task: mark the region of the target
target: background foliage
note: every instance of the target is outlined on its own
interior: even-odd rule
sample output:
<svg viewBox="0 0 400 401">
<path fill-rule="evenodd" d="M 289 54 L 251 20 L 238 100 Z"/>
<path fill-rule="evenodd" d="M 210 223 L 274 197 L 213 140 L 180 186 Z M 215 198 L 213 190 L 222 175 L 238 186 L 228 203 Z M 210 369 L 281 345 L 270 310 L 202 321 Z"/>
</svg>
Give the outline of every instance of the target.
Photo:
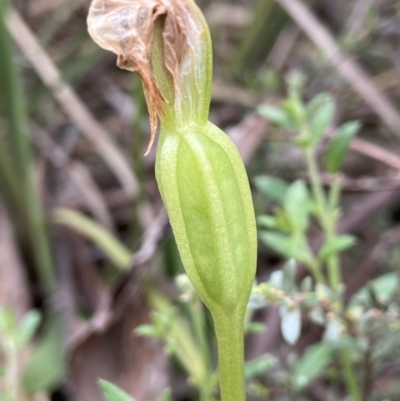
<svg viewBox="0 0 400 401">
<path fill-rule="evenodd" d="M 0 400 L 44 399 L 93 401 L 101 399 L 100 387 L 106 400 L 218 400 L 215 346 L 210 319 L 194 293 L 183 271 L 154 179 L 154 151 L 144 159 L 149 133 L 148 118 L 139 78 L 116 68 L 114 56 L 99 49 L 86 33 L 87 0 L 14 0 L 8 13 L 8 1 L 2 0 L 0 6 Z M 248 169 L 259 226 L 258 280 L 251 298 L 246 319 L 248 400 L 396 400 L 399 396 L 400 355 L 399 250 L 400 92 L 400 2 L 393 0 L 306 1 L 302 0 L 204 0 L 198 2 L 209 22 L 214 44 L 214 75 L 211 120 L 233 137 Z"/>
</svg>

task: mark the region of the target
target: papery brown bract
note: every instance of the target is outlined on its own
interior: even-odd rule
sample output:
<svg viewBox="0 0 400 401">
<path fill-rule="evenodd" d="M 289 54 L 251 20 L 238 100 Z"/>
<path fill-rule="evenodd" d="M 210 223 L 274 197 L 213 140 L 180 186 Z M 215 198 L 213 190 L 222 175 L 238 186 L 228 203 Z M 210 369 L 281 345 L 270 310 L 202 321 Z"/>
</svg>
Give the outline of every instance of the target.
<svg viewBox="0 0 400 401">
<path fill-rule="evenodd" d="M 98 45 L 117 54 L 117 64 L 120 68 L 135 72 L 142 78 L 143 85 L 150 116 L 151 132 L 151 139 L 146 154 L 150 151 L 155 139 L 158 117 L 163 118 L 163 104 L 174 102 L 175 113 L 184 121 L 185 109 L 194 114 L 188 116 L 188 120 L 195 118 L 197 113 L 195 109 L 191 110 L 197 102 L 191 92 L 205 91 L 201 88 L 196 88 L 199 82 L 210 79 L 205 60 L 195 60 L 207 56 L 205 45 L 201 45 L 202 40 L 198 40 L 200 35 L 208 35 L 203 18 L 199 20 L 197 8 L 192 1 L 166 0 L 93 0 L 90 7 L 88 19 L 88 29 L 91 36 Z M 155 24 L 158 19 L 163 19 L 163 64 L 172 77 L 174 89 L 174 99 L 166 99 L 155 76 L 152 61 L 152 47 Z M 186 97 L 182 93 L 182 88 L 189 84 L 191 88 Z M 198 82 L 193 82 L 193 76 L 198 78 Z M 192 17 L 195 10 L 196 18 Z M 187 101 L 188 95 L 192 101 Z M 204 86 L 207 89 L 207 82 Z"/>
</svg>

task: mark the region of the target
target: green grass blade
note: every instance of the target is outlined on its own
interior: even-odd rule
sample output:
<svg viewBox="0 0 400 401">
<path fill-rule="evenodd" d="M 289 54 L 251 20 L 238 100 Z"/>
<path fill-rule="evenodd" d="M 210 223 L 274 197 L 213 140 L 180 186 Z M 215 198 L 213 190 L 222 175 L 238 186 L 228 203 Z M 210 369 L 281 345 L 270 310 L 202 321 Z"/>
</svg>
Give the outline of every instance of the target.
<svg viewBox="0 0 400 401">
<path fill-rule="evenodd" d="M 3 181 L 7 183 L 10 187 L 9 191 L 20 198 L 21 206 L 24 212 L 22 218 L 26 220 L 22 222 L 28 237 L 38 276 L 44 291 L 48 294 L 54 289 L 55 279 L 46 229 L 39 196 L 33 184 L 33 160 L 30 142 L 27 133 L 27 118 L 24 97 L 17 67 L 14 61 L 11 39 L 7 30 L 6 21 L 9 5 L 9 1 L 1 1 L 0 9 L 0 94 L 4 108 L 4 114 L 8 121 L 10 133 L 10 142 L 9 150 L 14 160 L 9 157 L 3 160 L 3 165 L 7 161 L 16 165 L 6 166 L 6 174 Z M 3 147 L 2 152 L 7 152 Z"/>
</svg>

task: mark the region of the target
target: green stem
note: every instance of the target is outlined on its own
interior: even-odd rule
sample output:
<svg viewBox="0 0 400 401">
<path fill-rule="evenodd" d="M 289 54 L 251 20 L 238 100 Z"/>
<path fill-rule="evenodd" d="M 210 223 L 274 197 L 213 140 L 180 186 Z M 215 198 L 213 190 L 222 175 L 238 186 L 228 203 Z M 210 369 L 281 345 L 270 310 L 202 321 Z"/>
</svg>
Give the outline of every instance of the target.
<svg viewBox="0 0 400 401">
<path fill-rule="evenodd" d="M 195 337 L 198 343 L 198 347 L 203 358 L 204 372 L 204 376 L 198 379 L 202 380 L 198 384 L 199 397 L 200 401 L 210 401 L 212 398 L 212 394 L 213 388 L 210 384 L 210 377 L 212 373 L 212 368 L 210 356 L 210 349 L 207 343 L 204 311 L 203 305 L 196 295 L 196 299 L 186 306 L 186 310 L 191 320 L 193 326 Z"/>
<path fill-rule="evenodd" d="M 204 382 L 203 378 L 207 376 L 203 357 L 191 334 L 187 329 L 187 327 L 180 317 L 176 316 L 173 320 L 170 330 L 170 338 L 173 338 L 174 344 L 180 345 L 174 348 L 174 353 L 177 359 L 187 372 L 198 388 Z M 149 287 L 145 287 L 145 290 L 149 298 L 150 306 L 158 312 L 165 315 L 171 310 L 172 306 L 167 299 L 162 296 L 159 292 Z"/>
<path fill-rule="evenodd" d="M 329 198 L 329 203 L 328 207 L 326 211 L 326 229 L 325 229 L 327 241 L 331 241 L 336 235 L 336 230 L 337 220 L 336 209 L 339 201 L 340 193 L 340 184 L 339 177 L 335 176 L 333 184 L 330 191 Z M 336 253 L 329 257 L 327 263 L 328 267 L 329 281 L 332 288 L 336 288 L 340 285 L 342 281 L 341 272 L 338 255 Z"/>
<path fill-rule="evenodd" d="M 355 373 L 354 368 L 349 356 L 346 351 L 341 351 L 339 356 L 343 371 L 344 376 L 346 383 L 347 388 L 351 396 L 352 401 L 361 401 L 362 399 L 360 390 L 358 385 L 357 378 Z"/>
<path fill-rule="evenodd" d="M 311 183 L 311 188 L 315 199 L 317 203 L 318 212 L 321 223 L 325 229 L 326 215 L 325 217 L 326 207 L 326 201 L 320 177 L 320 173 L 316 162 L 315 151 L 314 147 L 310 147 L 305 150 L 306 159 Z"/>
<path fill-rule="evenodd" d="M 315 149 L 312 147 L 306 149 L 306 157 L 313 194 L 317 204 L 319 219 L 325 235 L 326 242 L 330 242 L 336 236 L 336 225 L 335 208 L 336 208 L 339 196 L 339 183 L 335 181 L 334 186 L 332 187 L 329 199 L 329 205 L 324 193 L 319 171 L 315 155 Z M 327 263 L 329 281 L 331 288 L 336 288 L 341 282 L 341 273 L 337 253 L 328 258 Z"/>
<path fill-rule="evenodd" d="M 322 227 L 326 235 L 328 231 L 327 217 L 327 205 L 320 177 L 320 173 L 317 164 L 315 154 L 315 149 L 312 147 L 308 147 L 305 151 L 306 160 L 308 168 L 313 196 L 316 201 L 318 214 Z M 321 277 L 323 272 L 320 272 Z"/>
<path fill-rule="evenodd" d="M 14 401 L 18 400 L 18 370 L 17 351 L 14 342 L 10 339 L 5 339 L 3 343 L 4 358 L 5 376 L 4 381 L 5 387 L 5 393 L 9 398 L 9 399 Z"/>
<path fill-rule="evenodd" d="M 336 209 L 338 206 L 341 193 L 341 186 L 340 175 L 336 174 L 333 178 L 333 182 L 329 195 L 329 206 L 331 213 L 335 213 Z"/>
<path fill-rule="evenodd" d="M 332 240 L 336 234 L 336 226 L 337 222 L 336 209 L 339 201 L 340 193 L 340 182 L 338 177 L 336 177 L 329 196 L 329 204 L 324 195 L 322 184 L 320 178 L 320 173 L 316 161 L 314 148 L 308 148 L 306 151 L 306 156 L 313 194 L 317 204 L 320 221 L 327 241 Z M 343 351 L 338 354 L 343 371 L 343 373 L 347 388 L 352 397 L 352 401 L 361 401 L 361 395 L 354 367 L 348 354 Z M 336 288 L 342 281 L 338 254 L 334 254 L 328 258 L 327 263 L 329 279 L 329 283 L 332 288 Z M 340 308 L 343 309 L 343 305 L 340 301 Z"/>
<path fill-rule="evenodd" d="M 218 345 L 219 373 L 221 401 L 245 401 L 244 358 L 244 330 L 243 315 L 233 311 L 232 313 L 222 312 L 217 315 L 213 315 L 215 329 Z"/>
<path fill-rule="evenodd" d="M 306 263 L 308 266 L 316 282 L 320 284 L 325 284 L 325 278 L 323 274 L 322 275 L 322 270 L 319 261 L 310 254 L 309 258 Z"/>
<path fill-rule="evenodd" d="M 203 305 L 200 300 L 196 299 L 191 309 L 191 316 L 195 332 L 199 345 L 201 351 L 204 359 L 204 363 L 207 371 L 207 377 L 211 370 L 210 350 L 207 341 L 205 331 L 206 329 L 205 324 L 205 320 L 204 309 Z M 206 377 L 205 380 L 209 380 Z"/>
</svg>

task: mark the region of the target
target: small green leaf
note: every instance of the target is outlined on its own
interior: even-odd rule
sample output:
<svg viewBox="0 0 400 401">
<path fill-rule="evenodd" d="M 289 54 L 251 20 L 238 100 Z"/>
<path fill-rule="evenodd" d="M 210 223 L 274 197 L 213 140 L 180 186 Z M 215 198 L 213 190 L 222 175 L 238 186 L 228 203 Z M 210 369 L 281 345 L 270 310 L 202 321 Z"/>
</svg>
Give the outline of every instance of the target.
<svg viewBox="0 0 400 401">
<path fill-rule="evenodd" d="M 354 237 L 350 235 L 339 236 L 334 238 L 323 246 L 318 254 L 318 258 L 323 261 L 327 259 L 332 255 L 339 254 L 349 248 L 353 246 L 356 242 Z"/>
<path fill-rule="evenodd" d="M 285 305 L 280 306 L 281 320 L 281 330 L 282 336 L 287 343 L 291 345 L 295 344 L 299 338 L 301 333 L 301 311 L 298 305 L 289 308 Z"/>
<path fill-rule="evenodd" d="M 325 92 L 321 92 L 315 96 L 307 103 L 306 108 L 307 117 L 310 119 L 321 106 L 321 105 L 325 103 L 328 95 L 330 97 L 329 93 Z"/>
<path fill-rule="evenodd" d="M 23 346 L 29 342 L 33 337 L 39 325 L 41 320 L 41 316 L 40 312 L 36 310 L 32 310 L 27 313 L 24 317 L 19 327 L 16 337 L 16 345 L 18 348 Z"/>
<path fill-rule="evenodd" d="M 286 211 L 280 208 L 276 208 L 274 211 L 274 215 L 275 225 L 274 229 L 281 232 L 286 233 L 292 233 L 293 231 L 292 225 L 288 215 L 287 215 Z"/>
<path fill-rule="evenodd" d="M 260 232 L 260 238 L 262 241 L 276 252 L 286 258 L 293 258 L 303 263 L 307 258 L 307 253 L 305 240 L 303 237 L 293 236 L 289 236 L 274 232 Z"/>
<path fill-rule="evenodd" d="M 283 271 L 281 270 L 276 270 L 271 273 L 268 284 L 269 283 L 274 287 L 278 289 L 283 289 Z"/>
<path fill-rule="evenodd" d="M 303 233 L 308 225 L 308 218 L 310 206 L 310 199 L 307 188 L 304 182 L 300 180 L 298 180 L 291 184 L 286 193 L 284 204 L 284 209 L 291 223 L 294 233 Z"/>
<path fill-rule="evenodd" d="M 266 327 L 264 323 L 258 322 L 251 322 L 246 325 L 246 332 L 251 333 L 261 333 L 265 331 L 266 329 Z"/>
<path fill-rule="evenodd" d="M 260 105 L 257 109 L 258 114 L 265 118 L 269 120 L 276 125 L 283 128 L 293 128 L 294 126 L 293 122 L 289 114 L 284 110 L 280 108 L 275 107 L 266 105 Z"/>
<path fill-rule="evenodd" d="M 299 96 L 304 90 L 307 84 L 307 77 L 305 73 L 299 69 L 295 69 L 290 71 L 285 75 L 285 80 L 287 84 L 289 92 L 290 92 L 292 96 L 295 95 Z"/>
<path fill-rule="evenodd" d="M 273 232 L 261 232 L 260 237 L 262 241 L 276 252 L 284 256 L 288 257 L 292 256 L 293 252 L 293 248 L 292 244 L 291 237 L 281 234 Z"/>
<path fill-rule="evenodd" d="M 16 330 L 16 325 L 17 323 L 15 314 L 12 309 L 6 308 L 0 308 L 0 333 L 1 333 L 7 337 L 13 337 Z"/>
<path fill-rule="evenodd" d="M 293 384 L 296 389 L 300 389 L 306 386 L 314 379 L 321 375 L 326 367 L 330 362 L 333 356 L 331 347 L 325 343 L 319 343 L 308 348 L 302 357 L 297 362 L 294 367 L 292 378 L 293 378 Z"/>
<path fill-rule="evenodd" d="M 268 215 L 261 215 L 257 217 L 257 221 L 258 225 L 267 228 L 275 228 L 277 225 L 276 219 L 272 216 Z"/>
<path fill-rule="evenodd" d="M 301 292 L 305 293 L 307 292 L 311 292 L 312 290 L 313 283 L 312 282 L 312 278 L 309 276 L 307 276 L 301 281 L 300 286 Z"/>
<path fill-rule="evenodd" d="M 301 100 L 298 96 L 293 96 L 286 101 L 282 103 L 282 109 L 288 114 L 290 119 L 294 123 L 292 123 L 294 128 L 298 127 L 302 127 L 305 123 L 306 119 L 306 113 L 303 104 Z"/>
<path fill-rule="evenodd" d="M 135 401 L 134 398 L 133 398 L 124 391 L 115 385 L 107 381 L 103 380 L 99 380 L 99 384 L 103 395 L 106 401 Z"/>
<path fill-rule="evenodd" d="M 260 285 L 256 287 L 256 291 L 253 289 L 247 305 L 248 310 L 253 310 L 260 309 L 265 307 L 269 304 L 268 303 L 264 296 L 259 289 L 263 285 Z M 252 324 L 251 323 L 247 323 L 246 331 L 247 330 L 249 330 L 248 326 Z"/>
<path fill-rule="evenodd" d="M 400 285 L 399 278 L 396 273 L 387 273 L 375 279 L 370 281 L 361 289 L 356 293 L 352 299 L 352 303 L 367 303 L 372 306 L 374 299 L 379 302 L 383 304 L 388 304 L 395 295 Z"/>
<path fill-rule="evenodd" d="M 394 296 L 399 287 L 399 279 L 397 273 L 387 273 L 371 281 L 370 285 L 375 293 L 376 297 L 380 303 L 387 304 Z"/>
<path fill-rule="evenodd" d="M 287 258 L 294 257 L 294 253 L 296 253 L 292 239 L 292 237 L 275 232 L 271 232 L 260 232 L 260 239 L 267 245 L 279 254 Z"/>
<path fill-rule="evenodd" d="M 338 318 L 334 318 L 334 319 L 329 320 L 327 324 L 326 325 L 324 335 L 323 337 L 326 342 L 333 344 L 339 344 L 339 342 L 342 336 L 343 330 L 343 325 L 342 321 Z"/>
<path fill-rule="evenodd" d="M 317 324 L 324 326 L 326 321 L 326 316 L 323 310 L 323 309 L 318 306 L 311 309 L 308 314 L 310 320 Z"/>
<path fill-rule="evenodd" d="M 77 211 L 64 208 L 58 208 L 53 214 L 53 221 L 56 223 L 62 224 L 77 231 L 95 243 L 110 259 L 116 266 L 122 270 L 126 270 L 130 268 L 132 264 L 132 253 L 118 240 L 109 232 L 96 222 Z"/>
<path fill-rule="evenodd" d="M 285 198 L 286 192 L 289 186 L 286 182 L 278 178 L 267 175 L 263 175 L 254 178 L 254 183 L 259 192 L 274 201 L 281 203 L 283 203 Z"/>
<path fill-rule="evenodd" d="M 296 261 L 293 259 L 289 259 L 284 265 L 282 268 L 283 276 L 282 285 L 282 289 L 288 293 L 292 293 L 295 289 L 296 287 L 295 283 L 296 267 Z"/>
<path fill-rule="evenodd" d="M 63 334 L 62 333 L 62 325 L 59 316 L 52 316 L 48 321 L 45 327 L 43 337 L 33 352 L 32 357 L 25 372 L 23 382 L 25 391 L 30 395 L 40 392 L 53 390 L 61 383 L 65 376 L 66 370 L 66 362 L 65 349 L 62 343 Z"/>
<path fill-rule="evenodd" d="M 276 365 L 277 360 L 273 356 L 267 355 L 262 355 L 262 356 L 253 360 L 246 362 L 245 369 L 245 375 L 246 379 L 253 378 L 256 376 L 263 375 Z"/>
<path fill-rule="evenodd" d="M 335 288 L 329 287 L 328 285 L 320 283 L 315 284 L 315 293 L 318 297 L 320 301 L 324 301 L 328 300 L 331 304 L 333 304 L 340 300 L 342 295 L 343 287 L 342 285 L 339 286 Z"/>
<path fill-rule="evenodd" d="M 140 336 L 157 338 L 160 337 L 160 334 L 158 329 L 153 325 L 141 325 L 135 329 L 136 334 Z"/>
<path fill-rule="evenodd" d="M 336 173 L 340 171 L 346 153 L 350 142 L 360 129 L 360 125 L 358 121 L 353 121 L 342 125 L 338 130 L 335 136 L 330 142 L 326 152 L 325 163 L 327 171 L 331 173 Z"/>
<path fill-rule="evenodd" d="M 334 102 L 332 98 L 329 94 L 324 94 L 321 99 L 319 105 L 315 109 L 310 117 L 310 122 L 309 122 L 311 134 L 311 139 L 314 143 L 321 139 L 324 134 L 328 128 L 331 124 L 334 116 L 335 106 Z"/>
</svg>

